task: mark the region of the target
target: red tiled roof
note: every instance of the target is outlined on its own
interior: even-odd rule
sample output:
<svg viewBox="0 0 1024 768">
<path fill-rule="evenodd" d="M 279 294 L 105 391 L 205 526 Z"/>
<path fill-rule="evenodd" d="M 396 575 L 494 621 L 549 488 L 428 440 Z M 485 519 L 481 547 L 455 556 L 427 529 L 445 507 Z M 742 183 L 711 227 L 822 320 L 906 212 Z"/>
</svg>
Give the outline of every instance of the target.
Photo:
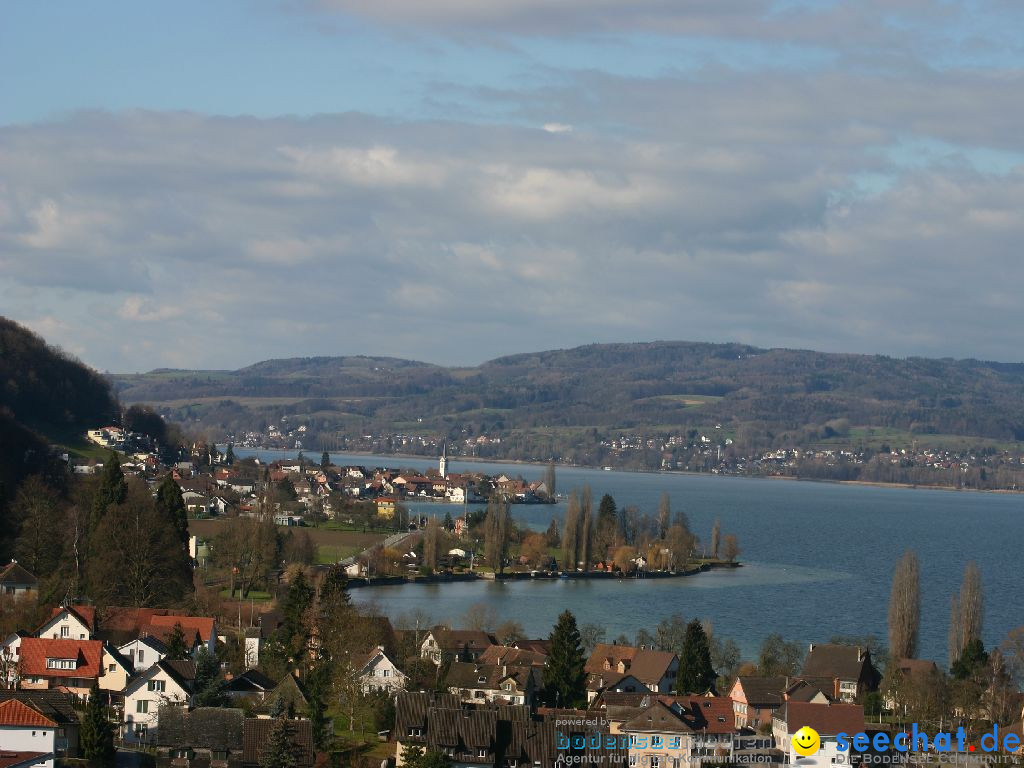
<svg viewBox="0 0 1024 768">
<path fill-rule="evenodd" d="M 10 699 L 0 703 L 0 726 L 24 726 L 42 728 L 56 728 L 58 724 L 17 699 Z"/>
<path fill-rule="evenodd" d="M 180 623 L 186 634 L 191 631 L 198 632 L 203 642 L 208 642 L 213 633 L 214 625 L 214 618 L 175 615 L 168 609 L 156 609 L 111 607 L 101 616 L 100 629 L 104 632 L 126 633 L 134 635 L 152 634 L 160 638 L 166 634 L 165 628 L 172 629 L 175 623 Z"/>
<path fill-rule="evenodd" d="M 25 638 L 21 640 L 20 653 L 23 677 L 42 677 L 91 678 L 99 677 L 102 671 L 102 642 L 97 640 L 83 640 L 36 638 Z M 47 658 L 74 659 L 78 662 L 76 669 L 51 669 L 46 667 Z"/>
<path fill-rule="evenodd" d="M 60 606 L 53 608 L 47 623 L 57 617 L 65 610 L 74 615 L 93 632 L 95 629 L 95 607 L 87 605 L 73 605 L 65 607 Z"/>
<path fill-rule="evenodd" d="M 214 630 L 214 619 L 209 617 L 200 617 L 169 615 L 153 615 L 148 623 L 155 627 L 164 627 L 172 629 L 176 623 L 181 625 L 186 632 L 196 631 L 204 642 L 209 642 Z"/>
<path fill-rule="evenodd" d="M 629 671 L 630 664 L 639 649 L 629 646 L 598 643 L 585 665 L 585 671 L 592 674 L 600 674 L 604 672 L 616 672 L 618 663 L 622 661 L 626 661 L 626 671 Z M 604 668 L 607 661 L 609 668 Z"/>
<path fill-rule="evenodd" d="M 39 758 L 44 757 L 47 753 L 23 751 L 12 751 L 4 749 L 0 751 L 0 768 L 17 768 L 21 766 L 28 766 L 36 764 Z"/>
</svg>

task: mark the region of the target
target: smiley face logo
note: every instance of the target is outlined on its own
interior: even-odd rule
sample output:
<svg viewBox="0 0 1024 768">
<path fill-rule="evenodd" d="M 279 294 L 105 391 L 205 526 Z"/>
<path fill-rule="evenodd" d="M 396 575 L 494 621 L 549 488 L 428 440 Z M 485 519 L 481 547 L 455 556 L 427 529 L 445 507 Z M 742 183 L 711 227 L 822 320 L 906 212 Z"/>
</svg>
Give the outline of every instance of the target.
<svg viewBox="0 0 1024 768">
<path fill-rule="evenodd" d="M 805 725 L 795 733 L 792 738 L 792 745 L 794 750 L 800 755 L 805 757 L 810 756 L 816 753 L 820 746 L 820 738 L 818 733 L 813 729 Z"/>
</svg>

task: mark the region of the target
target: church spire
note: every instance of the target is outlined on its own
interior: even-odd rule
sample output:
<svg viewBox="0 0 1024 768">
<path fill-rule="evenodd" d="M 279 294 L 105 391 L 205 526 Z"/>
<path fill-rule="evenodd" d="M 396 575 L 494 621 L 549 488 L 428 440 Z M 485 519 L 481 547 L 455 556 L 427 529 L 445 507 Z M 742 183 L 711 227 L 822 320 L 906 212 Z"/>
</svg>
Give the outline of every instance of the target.
<svg viewBox="0 0 1024 768">
<path fill-rule="evenodd" d="M 439 459 L 439 473 L 442 478 L 445 478 L 447 474 L 447 462 L 446 441 L 443 441 L 442 446 L 442 453 Z"/>
</svg>

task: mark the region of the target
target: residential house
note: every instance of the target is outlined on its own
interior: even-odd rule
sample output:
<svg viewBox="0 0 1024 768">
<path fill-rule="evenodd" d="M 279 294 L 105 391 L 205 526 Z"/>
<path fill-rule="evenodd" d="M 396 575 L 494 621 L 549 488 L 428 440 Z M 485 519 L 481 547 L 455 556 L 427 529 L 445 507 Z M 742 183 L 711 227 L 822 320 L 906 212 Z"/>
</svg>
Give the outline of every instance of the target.
<svg viewBox="0 0 1024 768">
<path fill-rule="evenodd" d="M 420 649 L 420 657 L 430 659 L 435 665 L 440 665 L 444 658 L 455 659 L 466 662 L 477 661 L 482 653 L 489 647 L 497 644 L 495 639 L 485 632 L 477 630 L 451 630 L 438 625 L 430 630 L 422 642 Z"/>
<path fill-rule="evenodd" d="M 0 596 L 20 599 L 38 594 L 38 581 L 36 577 L 19 564 L 15 559 L 0 569 Z"/>
<path fill-rule="evenodd" d="M 310 696 L 302 682 L 294 674 L 286 674 L 278 683 L 276 687 L 272 690 L 266 700 L 270 709 L 280 705 L 284 711 L 291 712 L 301 715 L 310 712 Z"/>
<path fill-rule="evenodd" d="M 604 692 L 595 706 L 603 711 L 612 735 L 623 734 L 622 744 L 628 748 L 630 764 L 653 766 L 660 768 L 696 768 L 705 763 L 727 763 L 731 759 L 736 729 L 731 700 L 724 697 L 702 696 L 677 696 L 665 694 L 628 694 Z"/>
<path fill-rule="evenodd" d="M 250 669 L 240 675 L 233 677 L 224 684 L 222 689 L 226 696 L 235 702 L 240 703 L 244 701 L 254 704 L 262 704 L 277 686 L 277 682 L 271 679 L 258 670 Z"/>
<path fill-rule="evenodd" d="M 146 635 L 118 646 L 118 651 L 132 666 L 134 672 L 140 672 L 163 659 L 167 653 L 167 646 L 159 639 L 150 635 Z"/>
<path fill-rule="evenodd" d="M 463 709 L 456 696 L 417 692 L 404 692 L 396 699 L 395 738 L 397 745 L 397 768 L 403 765 L 402 754 L 406 746 L 413 744 L 428 750 L 441 751 L 459 766 L 490 768 L 496 765 L 501 745 L 499 741 L 497 712 L 493 709 Z"/>
<path fill-rule="evenodd" d="M 548 656 L 545 652 L 510 646 L 494 645 L 485 649 L 478 661 L 483 664 L 492 664 L 514 666 L 532 666 L 542 670 L 546 664 Z"/>
<path fill-rule="evenodd" d="M 269 741 L 272 730 L 279 721 L 265 718 L 249 718 L 244 720 L 243 733 L 243 768 L 260 768 L 264 752 Z M 313 740 L 312 726 L 309 720 L 284 720 L 292 747 L 291 752 L 295 759 L 294 768 L 312 768 L 315 756 Z"/>
<path fill-rule="evenodd" d="M 739 676 L 728 693 L 732 701 L 736 728 L 770 728 L 773 715 L 782 705 L 784 692 L 789 684 L 789 679 L 784 676 L 763 677 L 759 676 Z"/>
<path fill-rule="evenodd" d="M 20 647 L 23 637 L 29 637 L 28 633 L 18 631 L 10 634 L 0 642 L 0 690 L 4 687 L 13 687 L 19 674 L 20 666 Z"/>
<path fill-rule="evenodd" d="M 103 643 L 97 640 L 79 640 L 25 637 L 20 642 L 19 687 L 27 690 L 38 689 L 62 688 L 82 699 L 87 699 L 93 682 L 98 681 L 103 673 Z"/>
<path fill-rule="evenodd" d="M 158 763 L 168 762 L 173 765 L 188 768 L 242 768 L 245 715 L 240 708 L 198 708 L 190 712 L 179 706 L 160 706 L 159 713 L 160 727 L 154 741 L 156 747 Z"/>
<path fill-rule="evenodd" d="M 49 619 L 35 631 L 36 638 L 44 638 L 88 640 L 93 639 L 96 629 L 96 621 L 95 610 L 93 606 L 76 605 L 54 608 Z"/>
<path fill-rule="evenodd" d="M 798 764 L 803 768 L 832 768 L 838 761 L 840 754 L 837 748 L 837 737 L 839 733 L 854 734 L 865 730 L 863 707 L 855 704 L 833 703 L 823 704 L 789 701 L 773 716 L 773 733 L 777 747 L 786 753 L 790 764 Z M 817 731 L 821 744 L 818 752 L 808 757 L 798 755 L 792 747 L 792 736 L 804 725 Z"/>
<path fill-rule="evenodd" d="M 119 647 L 123 644 L 141 637 L 155 637 L 165 643 L 174 630 L 175 625 L 180 625 L 185 635 L 186 644 L 194 651 L 201 645 L 205 645 L 210 653 L 215 653 L 217 640 L 215 619 L 211 617 L 188 616 L 174 613 L 168 609 L 112 607 L 105 610 L 97 619 L 97 632 L 100 637 L 112 641 Z"/>
<path fill-rule="evenodd" d="M 892 661 L 887 669 L 888 674 L 884 707 L 889 710 L 893 710 L 898 707 L 903 708 L 906 715 L 906 697 L 902 694 L 909 687 L 926 685 L 940 675 L 937 664 L 930 660 L 904 658 Z"/>
<path fill-rule="evenodd" d="M 586 663 L 588 702 L 592 702 L 601 691 L 669 693 L 674 690 L 679 664 L 678 659 L 673 653 L 629 646 L 598 644 Z"/>
<path fill-rule="evenodd" d="M 449 692 L 458 696 L 461 702 L 469 704 L 490 703 L 500 703 L 532 706 L 535 692 L 539 685 L 539 676 L 535 667 L 529 666 L 514 666 L 454 661 L 450 665 L 446 679 L 446 684 Z"/>
<path fill-rule="evenodd" d="M 811 644 L 801 675 L 805 677 L 824 678 L 832 681 L 832 692 L 826 691 L 834 699 L 849 703 L 860 700 L 866 693 L 877 691 L 882 676 L 872 664 L 870 652 L 866 647 L 834 644 Z"/>
<path fill-rule="evenodd" d="M 57 723 L 26 704 L 15 699 L 9 699 L 0 703 L 0 750 L 11 752 L 21 752 L 38 753 L 29 765 L 53 768 L 55 764 L 56 742 L 58 727 Z"/>
<path fill-rule="evenodd" d="M 159 711 L 161 706 L 172 705 L 188 706 L 191 701 L 195 676 L 195 663 L 190 661 L 163 659 L 134 678 L 125 689 L 122 736 L 126 742 L 153 744 L 159 730 Z"/>
<path fill-rule="evenodd" d="M 120 706 L 123 702 L 123 694 L 131 677 L 135 672 L 132 664 L 111 645 L 104 643 L 102 657 L 102 672 L 99 679 L 100 690 L 107 694 L 108 703 L 113 706 Z"/>
<path fill-rule="evenodd" d="M 361 687 L 366 694 L 372 691 L 387 691 L 391 693 L 396 693 L 405 689 L 407 681 L 407 677 L 387 654 L 382 646 L 378 646 L 368 653 L 366 658 L 361 665 L 359 674 Z"/>
<path fill-rule="evenodd" d="M 76 758 L 79 754 L 79 738 L 80 720 L 72 696 L 59 690 L 8 690 L 0 689 L 0 704 L 9 700 L 15 700 L 25 704 L 57 724 L 55 744 L 55 753 L 58 758 Z"/>
</svg>

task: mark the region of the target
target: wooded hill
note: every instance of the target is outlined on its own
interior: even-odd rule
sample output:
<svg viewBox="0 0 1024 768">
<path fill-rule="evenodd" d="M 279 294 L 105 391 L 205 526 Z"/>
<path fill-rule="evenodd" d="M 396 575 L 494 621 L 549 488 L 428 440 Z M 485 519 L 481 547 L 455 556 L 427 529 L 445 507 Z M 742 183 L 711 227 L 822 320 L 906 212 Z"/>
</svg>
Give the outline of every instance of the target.
<svg viewBox="0 0 1024 768">
<path fill-rule="evenodd" d="M 0 482 L 10 489 L 25 475 L 42 469 L 49 457 L 49 442 L 81 442 L 87 429 L 118 422 L 120 409 L 109 384 L 101 375 L 47 343 L 38 335 L 6 318 L 0 316 Z"/>
<path fill-rule="evenodd" d="M 413 361 L 371 357 L 324 357 L 265 361 L 236 371 L 157 370 L 147 374 L 114 376 L 113 381 L 122 401 L 152 403 L 173 418 L 212 432 L 212 436 L 261 429 L 287 415 L 308 424 L 312 436 L 341 432 L 369 434 L 406 431 L 420 434 L 508 436 L 506 454 L 510 459 L 556 453 L 563 434 L 575 440 L 596 440 L 616 431 L 678 433 L 720 425 L 742 445 L 765 448 L 784 439 L 797 446 L 826 437 L 851 424 L 918 435 L 964 435 L 1002 442 L 1024 440 L 1024 365 L 971 360 L 898 358 L 686 342 L 595 345 L 504 357 L 470 368 L 449 368 Z"/>
</svg>

